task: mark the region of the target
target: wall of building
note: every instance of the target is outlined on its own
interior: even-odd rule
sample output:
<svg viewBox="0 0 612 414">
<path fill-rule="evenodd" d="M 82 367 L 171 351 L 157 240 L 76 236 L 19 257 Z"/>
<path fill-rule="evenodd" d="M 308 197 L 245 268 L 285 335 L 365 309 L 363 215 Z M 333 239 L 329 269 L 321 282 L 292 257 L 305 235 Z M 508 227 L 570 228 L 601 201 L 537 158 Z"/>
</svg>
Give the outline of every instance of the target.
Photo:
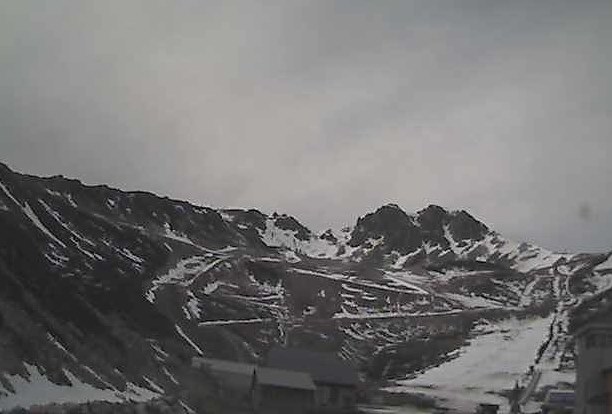
<svg viewBox="0 0 612 414">
<path fill-rule="evenodd" d="M 309 414 L 313 412 L 315 407 L 314 398 L 314 391 L 290 389 L 270 386 L 259 386 L 256 388 L 255 399 L 256 412 L 262 414 L 283 414 L 287 413 L 304 414 Z"/>
<path fill-rule="evenodd" d="M 349 411 L 355 407 L 356 403 L 356 388 L 354 387 L 337 386 L 328 384 L 317 384 L 316 401 L 317 406 L 321 412 L 338 412 Z"/>
<path fill-rule="evenodd" d="M 607 396 L 608 394 L 607 414 L 612 414 L 612 399 L 611 401 L 612 395 L 612 371 L 607 371 L 605 375 L 606 386 Z"/>
<path fill-rule="evenodd" d="M 576 414 L 612 414 L 609 406 L 611 402 L 607 399 L 606 392 L 608 386 L 604 373 L 604 369 L 608 367 L 612 367 L 612 327 L 606 329 L 599 327 L 585 330 L 577 339 L 577 358 L 576 370 L 577 374 L 576 383 Z"/>
</svg>

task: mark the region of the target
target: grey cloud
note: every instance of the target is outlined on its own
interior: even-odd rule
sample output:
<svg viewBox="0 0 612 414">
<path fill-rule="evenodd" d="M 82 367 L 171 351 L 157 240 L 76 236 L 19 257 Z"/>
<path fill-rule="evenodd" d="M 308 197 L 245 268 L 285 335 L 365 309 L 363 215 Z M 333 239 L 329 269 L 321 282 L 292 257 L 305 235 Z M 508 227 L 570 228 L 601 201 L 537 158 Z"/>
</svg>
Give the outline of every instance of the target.
<svg viewBox="0 0 612 414">
<path fill-rule="evenodd" d="M 391 200 L 413 211 L 433 202 L 453 208 L 468 208 L 490 225 L 516 239 L 528 239 L 554 249 L 597 250 L 612 249 L 612 168 L 608 158 L 612 147 L 612 96 L 611 3 L 607 1 L 417 1 L 387 2 L 365 1 L 180 1 L 42 2 L 26 0 L 0 4 L 0 158 L 17 169 L 33 173 L 74 175 L 90 183 L 107 183 L 129 189 L 145 189 L 214 206 L 242 206 L 293 213 L 315 229 L 348 224 L 361 214 Z M 584 204 L 592 211 L 589 221 L 580 217 Z"/>
</svg>

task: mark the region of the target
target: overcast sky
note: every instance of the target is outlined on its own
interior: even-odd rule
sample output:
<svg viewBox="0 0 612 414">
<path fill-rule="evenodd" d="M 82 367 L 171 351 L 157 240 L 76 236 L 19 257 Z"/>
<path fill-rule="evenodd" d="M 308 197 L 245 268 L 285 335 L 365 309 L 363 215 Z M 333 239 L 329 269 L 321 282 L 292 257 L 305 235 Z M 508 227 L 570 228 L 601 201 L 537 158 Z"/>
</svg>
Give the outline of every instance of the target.
<svg viewBox="0 0 612 414">
<path fill-rule="evenodd" d="M 347 224 L 384 203 L 394 202 L 413 212 L 432 202 L 453 209 L 464 208 L 509 237 L 563 250 L 610 250 L 612 241 L 612 0 L 570 0 L 270 1 L 83 1 L 5 0 L 0 2 L 0 159 L 18 171 L 41 175 L 62 174 L 92 184 L 104 183 L 130 190 L 142 189 L 215 207 L 248 207 L 290 213 L 315 230 Z"/>
</svg>

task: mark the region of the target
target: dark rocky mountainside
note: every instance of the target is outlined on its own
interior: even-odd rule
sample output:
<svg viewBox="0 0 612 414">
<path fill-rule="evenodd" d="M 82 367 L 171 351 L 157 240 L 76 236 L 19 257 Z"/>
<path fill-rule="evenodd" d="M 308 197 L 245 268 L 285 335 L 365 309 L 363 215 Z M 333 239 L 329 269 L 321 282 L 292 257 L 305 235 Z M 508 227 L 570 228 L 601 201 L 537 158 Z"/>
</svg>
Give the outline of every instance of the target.
<svg viewBox="0 0 612 414">
<path fill-rule="evenodd" d="M 104 186 L 89 186 L 61 177 L 42 178 L 19 174 L 0 163 L 0 410 L 36 404 L 101 400 L 111 402 L 126 400 L 146 401 L 170 394 L 185 410 L 220 407 L 225 403 L 207 374 L 190 368 L 191 357 L 198 355 L 252 361 L 262 357 L 275 343 L 331 351 L 357 364 L 363 377 L 377 382 L 399 379 L 439 363 L 466 341 L 485 320 L 492 324 L 511 317 L 555 316 L 544 355 L 549 355 L 559 369 L 571 367 L 572 353 L 565 327 L 558 323 L 582 300 L 607 290 L 611 277 L 608 254 L 556 254 L 530 244 L 508 241 L 468 213 L 430 206 L 411 216 L 395 205 L 386 205 L 360 218 L 354 227 L 315 233 L 288 214 L 267 215 L 256 210 L 216 210 L 141 192 L 126 192 Z M 79 390 L 72 398 L 69 390 Z"/>
</svg>

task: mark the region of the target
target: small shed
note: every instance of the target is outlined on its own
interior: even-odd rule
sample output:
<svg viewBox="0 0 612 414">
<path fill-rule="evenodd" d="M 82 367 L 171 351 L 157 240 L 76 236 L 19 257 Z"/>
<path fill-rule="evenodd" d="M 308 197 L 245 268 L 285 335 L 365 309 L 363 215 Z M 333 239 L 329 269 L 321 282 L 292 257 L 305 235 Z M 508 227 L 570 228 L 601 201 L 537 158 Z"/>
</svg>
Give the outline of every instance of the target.
<svg viewBox="0 0 612 414">
<path fill-rule="evenodd" d="M 309 374 L 301 372 L 296 372 L 264 367 L 258 367 L 254 374 L 253 387 L 253 406 L 256 412 L 273 414 L 290 413 L 308 413 L 312 412 L 315 406 L 315 393 L 316 387 Z"/>
</svg>

